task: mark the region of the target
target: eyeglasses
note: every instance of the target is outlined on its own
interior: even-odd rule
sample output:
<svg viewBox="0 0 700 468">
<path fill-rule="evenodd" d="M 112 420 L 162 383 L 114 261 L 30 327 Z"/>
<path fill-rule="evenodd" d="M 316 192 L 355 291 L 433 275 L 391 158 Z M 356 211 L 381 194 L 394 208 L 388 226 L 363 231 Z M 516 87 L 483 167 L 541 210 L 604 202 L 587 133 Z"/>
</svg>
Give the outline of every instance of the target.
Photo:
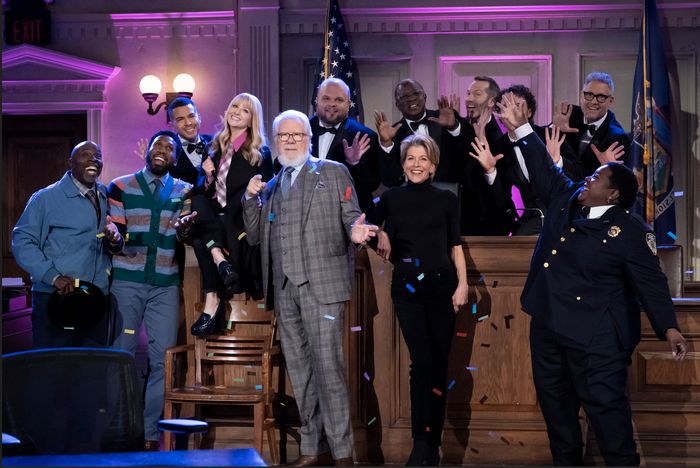
<svg viewBox="0 0 700 468">
<path fill-rule="evenodd" d="M 405 103 L 409 102 L 413 100 L 417 100 L 421 98 L 423 94 L 423 91 L 417 90 L 412 93 L 399 96 L 397 100 L 403 103 Z"/>
<path fill-rule="evenodd" d="M 599 94 L 595 94 L 590 92 L 585 92 L 584 90 L 583 95 L 585 100 L 588 101 L 592 101 L 594 97 L 595 97 L 598 103 L 604 103 L 607 99 L 611 97 L 610 95 Z"/>
<path fill-rule="evenodd" d="M 308 135 L 304 133 L 278 133 L 277 136 L 281 142 L 287 142 L 291 136 L 295 142 L 300 142 Z"/>
</svg>

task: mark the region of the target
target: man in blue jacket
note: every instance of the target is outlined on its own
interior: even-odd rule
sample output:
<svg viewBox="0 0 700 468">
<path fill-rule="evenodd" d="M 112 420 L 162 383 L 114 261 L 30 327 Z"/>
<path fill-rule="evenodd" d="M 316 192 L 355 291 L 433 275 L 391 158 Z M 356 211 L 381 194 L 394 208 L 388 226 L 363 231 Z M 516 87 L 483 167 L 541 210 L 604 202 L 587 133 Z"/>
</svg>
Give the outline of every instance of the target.
<svg viewBox="0 0 700 468">
<path fill-rule="evenodd" d="M 582 465 L 583 440 L 578 419 L 579 407 L 583 407 L 594 431 L 602 456 L 608 466 L 640 465 L 634 440 L 630 406 L 626 391 L 627 368 L 631 363 L 631 356 L 641 337 L 640 302 L 658 338 L 669 342 L 672 355 L 682 360 L 686 353 L 686 341 L 680 333 L 666 278 L 660 268 L 654 232 L 637 216 L 627 210 L 634 202 L 638 188 L 635 175 L 621 163 L 604 164 L 583 182 L 574 183 L 555 166 L 544 145 L 527 122 L 523 104 L 505 95 L 499 118 L 509 121 L 509 135 L 522 152 L 530 177 L 531 186 L 548 209 L 521 299 L 522 310 L 531 316 L 530 337 L 533 377 L 538 399 L 547 427 L 554 465 Z"/>
<path fill-rule="evenodd" d="M 111 269 L 111 263 L 108 252 L 119 252 L 123 246 L 122 238 L 108 215 L 108 205 L 105 186 L 96 181 L 103 168 L 101 149 L 94 142 L 84 141 L 75 146 L 69 160 L 70 170 L 57 182 L 33 194 L 13 231 L 12 251 L 18 264 L 32 276 L 32 328 L 34 349 L 61 347 L 107 347 L 107 313 L 101 323 L 89 330 L 77 331 L 62 329 L 52 324 L 48 316 L 49 299 L 56 289 L 61 295 L 73 291 L 76 280 L 83 280 L 95 284 L 108 297 Z"/>
</svg>

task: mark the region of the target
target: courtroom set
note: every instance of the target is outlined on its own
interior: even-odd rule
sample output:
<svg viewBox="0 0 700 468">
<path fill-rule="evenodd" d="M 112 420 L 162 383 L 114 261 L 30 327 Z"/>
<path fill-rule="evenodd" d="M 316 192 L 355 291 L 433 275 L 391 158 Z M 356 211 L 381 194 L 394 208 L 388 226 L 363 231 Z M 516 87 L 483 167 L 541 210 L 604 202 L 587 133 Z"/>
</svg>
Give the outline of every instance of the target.
<svg viewBox="0 0 700 468">
<path fill-rule="evenodd" d="M 430 6 L 416 0 L 219 0 L 117 3 L 80 0 L 3 0 L 3 208 L 2 459 L 5 466 L 668 466 L 700 466 L 700 275 L 699 162 L 700 64 L 697 60 L 700 4 L 688 1 L 626 0 L 618 4 L 533 0 L 526 4 L 441 0 Z"/>
</svg>

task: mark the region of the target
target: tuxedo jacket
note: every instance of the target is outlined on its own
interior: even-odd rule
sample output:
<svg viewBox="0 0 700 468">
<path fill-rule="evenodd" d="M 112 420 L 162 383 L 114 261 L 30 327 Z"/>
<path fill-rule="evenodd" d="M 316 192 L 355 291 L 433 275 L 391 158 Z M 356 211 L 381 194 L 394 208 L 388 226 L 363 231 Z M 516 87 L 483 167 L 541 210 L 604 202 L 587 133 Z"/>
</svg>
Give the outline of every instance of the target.
<svg viewBox="0 0 700 468">
<path fill-rule="evenodd" d="M 345 165 L 353 179 L 361 210 L 369 217 L 374 209 L 373 197 L 372 192 L 378 188 L 380 183 L 377 166 L 378 162 L 379 143 L 378 136 L 375 132 L 351 118 L 346 118 L 339 128 L 332 141 L 327 154 L 326 159 L 334 161 Z M 359 132 L 361 139 L 364 134 L 368 134 L 370 138 L 370 147 L 362 156 L 357 165 L 351 165 L 346 161 L 343 144 L 343 140 L 347 141 L 349 146 L 353 145 L 353 140 Z M 319 144 L 319 130 L 320 125 L 318 116 L 314 116 L 310 120 L 313 135 L 311 155 L 318 159 Z"/>
<path fill-rule="evenodd" d="M 641 330 L 640 301 L 659 339 L 665 340 L 665 329 L 678 327 L 677 321 L 666 278 L 662 272 L 656 252 L 656 240 L 653 231 L 636 215 L 618 206 L 609 209 L 599 219 L 576 219 L 579 206 L 577 197 L 584 184 L 571 182 L 554 164 L 543 143 L 533 132 L 516 143 L 521 148 L 530 176 L 531 185 L 547 208 L 548 212 L 531 262 L 529 274 L 521 298 L 522 309 L 554 331 L 585 345 L 590 343 L 604 314 L 611 313 L 620 342 L 629 350 L 639 343 Z"/>
<path fill-rule="evenodd" d="M 490 187 L 495 205 L 503 210 L 521 208 L 539 209 L 546 214 L 546 208 L 532 188 L 525 176 L 515 154 L 514 145 L 507 134 L 503 134 L 497 143 L 496 149 L 492 154 L 503 154 L 504 157 L 497 161 L 496 165 L 497 173 L 494 182 Z M 531 211 L 526 211 L 519 215 L 518 225 L 514 226 L 515 231 L 526 223 L 532 224 L 533 229 L 526 228 L 524 235 L 537 234 L 541 227 L 541 218 L 539 212 Z M 561 157 L 565 159 L 576 159 L 576 155 L 566 139 L 561 146 Z M 512 189 L 513 185 L 519 190 L 524 206 L 515 206 L 512 199 Z M 545 134 L 547 127 L 532 125 L 534 131 L 543 143 L 546 138 Z"/>
<path fill-rule="evenodd" d="M 579 157 L 575 159 L 565 159 L 563 170 L 573 181 L 583 181 L 585 177 L 592 174 L 601 165 L 590 145 L 579 155 L 579 147 L 581 135 L 585 133 L 584 118 L 582 110 L 580 106 L 573 105 L 569 126 L 580 130 L 578 132 L 566 134 L 566 138 L 573 150 Z M 590 143 L 595 145 L 598 150 L 602 152 L 607 150 L 616 141 L 624 147 L 624 155 L 617 161 L 622 162 L 628 160 L 630 153 L 630 138 L 616 119 L 614 113 L 608 110 L 607 115 L 603 123 L 595 132 Z"/>
<path fill-rule="evenodd" d="M 293 237 L 299 241 L 296 248 L 301 249 L 303 262 L 295 267 L 304 272 L 313 293 L 321 303 L 329 304 L 347 301 L 351 298 L 354 278 L 354 264 L 353 245 L 350 240 L 352 225 L 362 215 L 354 189 L 346 198 L 347 188 L 353 186 L 351 177 L 344 165 L 331 161 L 310 157 L 298 174 L 295 184 L 302 194 L 300 235 Z M 251 246 L 261 244 L 261 250 L 264 290 L 268 309 L 274 309 L 270 240 L 272 208 L 276 185 L 280 179 L 281 172 L 269 182 L 259 196 L 247 200 L 243 197 L 243 217 L 247 234 L 245 238 Z"/>
<path fill-rule="evenodd" d="M 198 179 L 201 171 L 195 168 L 187 155 L 185 149 L 178 145 L 176 158 L 177 164 L 171 168 L 169 172 L 172 177 L 180 179 L 193 185 L 197 184 Z M 203 142 L 207 145 L 211 142 L 213 135 L 199 135 Z M 206 158 L 207 152 L 206 148 L 202 155 L 202 161 Z"/>
</svg>

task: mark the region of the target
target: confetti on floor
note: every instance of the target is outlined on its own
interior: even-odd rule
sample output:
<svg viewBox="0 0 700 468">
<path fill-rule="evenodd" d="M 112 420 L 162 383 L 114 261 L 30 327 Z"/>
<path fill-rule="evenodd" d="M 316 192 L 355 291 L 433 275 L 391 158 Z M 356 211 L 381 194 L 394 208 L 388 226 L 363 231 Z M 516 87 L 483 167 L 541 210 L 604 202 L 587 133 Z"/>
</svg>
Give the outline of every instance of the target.
<svg viewBox="0 0 700 468">
<path fill-rule="evenodd" d="M 484 403 L 488 398 L 488 396 L 484 395 L 479 401 L 479 403 L 483 405 Z"/>
<path fill-rule="evenodd" d="M 478 450 L 474 448 L 470 448 L 470 450 L 476 454 L 479 454 L 479 451 Z"/>
<path fill-rule="evenodd" d="M 483 343 L 482 342 L 481 347 L 490 347 L 490 344 L 487 344 Z"/>
<path fill-rule="evenodd" d="M 324 317 L 331 320 L 335 320 L 335 317 L 328 315 L 324 315 Z"/>
<path fill-rule="evenodd" d="M 504 317 L 506 324 L 506 328 L 509 329 L 510 329 L 510 321 L 515 318 L 514 315 L 508 315 Z"/>
<path fill-rule="evenodd" d="M 435 388 L 433 388 L 433 392 L 440 396 L 442 395 L 442 392 L 439 390 Z"/>
<path fill-rule="evenodd" d="M 523 448 L 525 446 L 523 442 L 519 441 L 519 443 Z"/>
<path fill-rule="evenodd" d="M 454 379 L 448 387 L 448 390 L 452 388 L 454 386 L 455 382 Z"/>
<path fill-rule="evenodd" d="M 496 330 L 498 330 L 498 327 L 493 323 L 489 324 Z"/>
<path fill-rule="evenodd" d="M 500 440 L 504 442 L 505 444 L 510 445 L 510 443 L 505 437 L 501 437 Z"/>
<path fill-rule="evenodd" d="M 408 289 L 413 293 L 415 293 L 415 289 L 409 284 L 406 284 L 407 289 Z"/>
<path fill-rule="evenodd" d="M 498 281 L 494 281 L 493 286 L 493 288 L 496 288 L 498 284 Z"/>
</svg>

